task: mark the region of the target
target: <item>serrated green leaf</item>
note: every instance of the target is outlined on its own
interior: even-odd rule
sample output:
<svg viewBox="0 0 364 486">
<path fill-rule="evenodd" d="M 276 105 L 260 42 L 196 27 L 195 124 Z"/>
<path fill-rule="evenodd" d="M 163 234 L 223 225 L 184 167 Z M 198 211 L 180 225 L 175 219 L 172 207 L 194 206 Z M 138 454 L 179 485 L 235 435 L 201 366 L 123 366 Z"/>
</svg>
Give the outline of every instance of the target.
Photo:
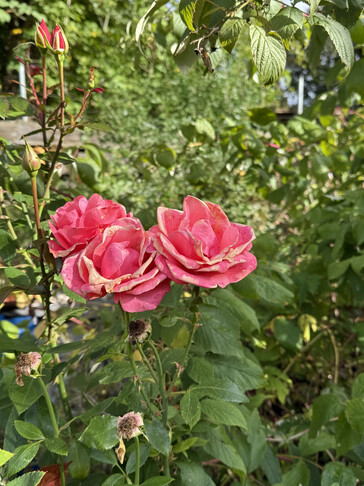
<svg viewBox="0 0 364 486">
<path fill-rule="evenodd" d="M 6 462 L 10 460 L 10 459 L 14 454 L 14 453 L 6 451 L 7 450 L 0 449 L 0 467 L 3 466 Z"/>
<path fill-rule="evenodd" d="M 10 106 L 9 102 L 6 98 L 1 96 L 0 99 L 0 118 L 5 119 Z"/>
<path fill-rule="evenodd" d="M 170 449 L 170 439 L 167 431 L 159 420 L 153 417 L 152 422 L 145 422 L 145 428 L 146 434 L 151 445 L 154 448 L 163 455 L 168 456 Z"/>
<path fill-rule="evenodd" d="M 344 464 L 339 462 L 332 462 L 327 464 L 324 468 L 322 475 L 321 486 L 333 486 L 335 483 L 338 486 L 355 486 L 357 483 L 356 477 L 351 469 Z"/>
<path fill-rule="evenodd" d="M 174 479 L 170 477 L 156 476 L 157 477 L 152 477 L 147 479 L 146 481 L 141 484 L 141 486 L 164 486 L 174 481 Z"/>
<path fill-rule="evenodd" d="M 63 324 L 72 317 L 79 317 L 83 315 L 88 309 L 86 308 L 82 308 L 76 307 L 78 308 L 71 309 L 67 309 L 58 317 L 53 321 L 53 324 L 57 326 L 61 326 Z"/>
<path fill-rule="evenodd" d="M 197 385 L 190 388 L 190 391 L 194 393 L 198 397 L 203 398 L 201 397 L 207 396 L 211 398 L 218 399 L 229 402 L 238 402 L 243 403 L 248 401 L 248 400 L 245 394 L 241 392 L 237 385 L 228 379 L 217 379 L 210 381 L 204 385 Z"/>
<path fill-rule="evenodd" d="M 310 438 L 314 438 L 321 426 L 326 424 L 334 417 L 340 414 L 344 407 L 336 394 L 329 394 L 325 395 L 322 395 L 314 400 L 312 408 L 312 417 L 309 436 Z"/>
<path fill-rule="evenodd" d="M 215 486 L 215 484 L 212 480 L 210 476 L 205 472 L 202 465 L 192 462 L 177 462 L 178 467 L 180 468 L 182 481 L 183 486 Z"/>
<path fill-rule="evenodd" d="M 18 413 L 20 414 L 26 410 L 34 403 L 38 400 L 39 397 L 43 395 L 43 390 L 37 379 L 31 378 L 32 377 L 23 376 L 24 386 L 19 386 L 14 382 L 10 384 L 9 391 L 9 396 L 13 403 Z"/>
<path fill-rule="evenodd" d="M 11 236 L 7 231 L 0 229 L 0 256 L 5 264 L 8 264 L 14 257 L 15 256 L 17 247 L 15 242 Z"/>
<path fill-rule="evenodd" d="M 263 28 L 256 25 L 251 25 L 250 27 L 251 47 L 253 59 L 258 70 L 262 81 L 266 85 L 271 84 L 278 80 L 283 73 L 286 65 L 286 51 L 282 42 L 276 37 L 272 35 L 268 35 Z"/>
<path fill-rule="evenodd" d="M 200 403 L 202 412 L 213 422 L 219 425 L 224 425 L 237 426 L 247 430 L 247 425 L 246 420 L 244 416 L 238 408 L 234 405 L 225 401 L 216 400 L 212 399 L 205 399 Z"/>
<path fill-rule="evenodd" d="M 114 474 L 109 477 L 102 483 L 102 486 L 121 486 L 125 484 L 125 480 L 123 475 L 119 474 Z"/>
<path fill-rule="evenodd" d="M 238 453 L 234 446 L 228 444 L 221 440 L 216 430 L 214 433 L 210 433 L 205 437 L 208 439 L 206 444 L 203 447 L 204 450 L 214 458 L 218 459 L 227 466 L 242 471 L 246 474 L 246 466 L 243 460 Z"/>
<path fill-rule="evenodd" d="M 317 13 L 312 17 L 311 21 L 313 25 L 317 25 L 323 27 L 329 36 L 335 47 L 341 60 L 346 67 L 350 70 L 353 64 L 354 60 L 354 51 L 351 37 L 349 32 L 343 25 L 336 21 L 330 18 L 318 13 Z"/>
<path fill-rule="evenodd" d="M 197 394 L 193 393 L 193 391 L 187 391 L 183 397 L 180 403 L 180 410 L 182 417 L 187 425 L 191 428 L 197 423 L 200 418 L 201 412 L 199 400 Z"/>
<path fill-rule="evenodd" d="M 105 415 L 103 416 L 99 416 L 92 418 L 89 424 L 82 434 L 79 440 L 89 447 L 98 449 L 102 450 L 106 450 L 116 445 L 117 441 L 117 432 L 116 434 L 117 426 L 117 418 L 110 415 Z"/>
<path fill-rule="evenodd" d="M 23 475 L 7 483 L 7 486 L 37 486 L 41 481 L 43 477 L 46 473 L 42 471 L 38 471 L 34 472 L 31 472 Z"/>
<path fill-rule="evenodd" d="M 39 450 L 40 444 L 39 442 L 23 445 L 15 449 L 13 457 L 9 460 L 7 470 L 9 478 L 10 477 L 17 473 L 26 467 L 33 459 Z"/>
<path fill-rule="evenodd" d="M 221 45 L 227 52 L 231 53 L 239 37 L 244 25 L 244 20 L 240 18 L 233 18 L 227 20 L 223 25 L 219 32 L 219 38 Z"/>
<path fill-rule="evenodd" d="M 334 449 L 336 444 L 335 438 L 333 435 L 323 432 L 314 438 L 310 438 L 308 435 L 304 435 L 300 440 L 299 444 L 299 448 L 302 456 L 309 456 L 321 451 L 325 450 Z"/>
<path fill-rule="evenodd" d="M 352 397 L 355 398 L 364 398 L 364 373 L 361 373 L 355 380 L 353 384 L 352 393 Z"/>
<path fill-rule="evenodd" d="M 48 450 L 56 454 L 61 455 L 67 456 L 68 454 L 68 446 L 66 442 L 60 438 L 58 437 L 54 437 L 52 438 L 46 438 L 44 442 L 44 444 Z"/>
<path fill-rule="evenodd" d="M 105 132 L 113 133 L 114 131 L 114 130 L 111 126 L 106 123 L 96 122 L 88 122 L 83 125 L 86 127 L 95 130 Z"/>
<path fill-rule="evenodd" d="M 18 433 L 23 437 L 30 440 L 40 440 L 44 439 L 44 435 L 42 431 L 37 427 L 31 423 L 18 420 L 16 420 L 15 422 L 14 420 L 14 425 Z"/>
<path fill-rule="evenodd" d="M 273 17 L 270 22 L 274 31 L 278 33 L 283 39 L 290 39 L 294 34 L 297 30 L 303 27 L 303 12 L 295 7 L 285 7 L 280 10 L 278 14 Z"/>
<path fill-rule="evenodd" d="M 68 460 L 72 461 L 69 468 L 69 471 L 73 478 L 80 479 L 84 479 L 88 477 L 90 470 L 90 455 L 89 450 L 83 444 L 76 440 L 72 440 L 70 444 Z"/>
<path fill-rule="evenodd" d="M 188 362 L 186 369 L 187 374 L 195 381 L 200 384 L 214 378 L 214 372 L 213 368 L 211 364 L 207 359 L 198 357 L 191 357 Z"/>
<path fill-rule="evenodd" d="M 290 470 L 283 475 L 282 482 L 273 486 L 308 486 L 310 478 L 310 471 L 304 462 L 301 460 L 295 464 Z"/>
<path fill-rule="evenodd" d="M 354 398 L 347 403 L 345 413 L 348 421 L 353 429 L 360 434 L 364 434 L 364 396 L 359 398 Z"/>
<path fill-rule="evenodd" d="M 144 465 L 148 458 L 151 449 L 150 444 L 146 443 L 148 444 L 141 444 L 140 447 L 140 468 Z M 133 473 L 136 469 L 136 452 L 137 451 L 133 450 L 128 459 L 126 466 L 126 473 L 129 474 Z"/>
<path fill-rule="evenodd" d="M 14 286 L 20 287 L 26 289 L 30 287 L 30 281 L 28 277 L 25 272 L 24 272 L 19 269 L 12 267 L 8 267 L 5 269 L 5 273 L 7 277 Z"/>
</svg>

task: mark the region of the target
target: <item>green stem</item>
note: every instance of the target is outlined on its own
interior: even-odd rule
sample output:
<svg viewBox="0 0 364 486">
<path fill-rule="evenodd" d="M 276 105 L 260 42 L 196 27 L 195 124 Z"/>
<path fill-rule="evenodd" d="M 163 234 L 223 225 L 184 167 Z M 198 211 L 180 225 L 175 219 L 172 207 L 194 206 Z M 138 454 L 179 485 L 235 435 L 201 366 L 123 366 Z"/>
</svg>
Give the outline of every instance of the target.
<svg viewBox="0 0 364 486">
<path fill-rule="evenodd" d="M 167 397 L 169 397 L 173 389 L 180 374 L 179 370 L 183 370 L 184 367 L 186 363 L 188 356 L 193 340 L 194 335 L 196 330 L 197 317 L 197 313 L 196 313 L 192 322 L 191 323 L 191 327 L 189 335 L 189 338 L 185 351 L 181 365 L 177 369 L 174 375 L 167 392 Z"/>
<path fill-rule="evenodd" d="M 166 391 L 165 376 L 163 372 L 162 364 L 160 358 L 159 354 L 152 340 L 148 338 L 148 343 L 152 350 L 155 356 L 158 370 L 159 378 L 160 392 L 162 399 L 162 422 L 165 428 L 167 428 L 168 414 L 168 400 Z M 169 465 L 169 453 L 164 459 L 164 476 L 170 476 Z"/>
<path fill-rule="evenodd" d="M 64 78 L 63 63 L 63 59 L 58 61 L 59 73 L 61 92 L 61 126 L 63 130 L 64 124 L 64 117 L 65 105 L 64 86 Z"/>
<path fill-rule="evenodd" d="M 53 405 L 50 399 L 50 397 L 48 393 L 47 388 L 41 376 L 39 376 L 38 379 L 43 391 L 43 394 L 46 401 L 47 406 L 51 420 L 54 432 L 54 436 L 57 438 L 59 437 L 60 433 L 54 411 Z M 64 458 L 60 457 L 60 468 L 61 482 L 61 486 L 65 486 L 65 477 L 63 459 Z"/>
<path fill-rule="evenodd" d="M 134 480 L 135 486 L 139 486 L 140 470 L 140 457 L 139 438 L 137 437 L 135 437 L 136 453 L 136 463 L 135 478 Z"/>
<path fill-rule="evenodd" d="M 142 358 L 144 363 L 147 367 L 152 377 L 156 384 L 158 384 L 158 379 L 151 365 L 142 348 L 142 347 L 138 341 L 136 341 L 136 345 L 139 352 Z"/>
<path fill-rule="evenodd" d="M 42 122 L 43 144 L 45 148 L 47 145 L 46 124 L 46 114 L 47 92 L 47 81 L 46 60 L 46 54 L 42 55 L 42 63 L 43 85 L 43 94 L 42 101 L 43 107 Z"/>
<path fill-rule="evenodd" d="M 153 415 L 153 411 L 149 402 L 149 400 L 142 386 L 142 384 L 138 376 L 138 373 L 133 355 L 133 353 L 132 348 L 130 343 L 127 343 L 127 349 L 129 360 L 131 364 L 134 374 L 137 383 L 141 394 L 143 398 L 150 413 Z"/>
</svg>

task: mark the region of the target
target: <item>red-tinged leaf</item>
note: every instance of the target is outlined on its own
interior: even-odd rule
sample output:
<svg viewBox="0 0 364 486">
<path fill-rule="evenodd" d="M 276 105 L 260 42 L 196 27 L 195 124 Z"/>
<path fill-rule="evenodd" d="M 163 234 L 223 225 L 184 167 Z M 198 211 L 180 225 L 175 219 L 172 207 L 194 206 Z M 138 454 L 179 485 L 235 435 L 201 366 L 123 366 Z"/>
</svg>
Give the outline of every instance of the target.
<svg viewBox="0 0 364 486">
<path fill-rule="evenodd" d="M 39 470 L 46 472 L 38 486 L 61 486 L 60 466 L 58 464 L 54 465 L 51 465 L 43 467 Z M 72 462 L 69 462 L 64 464 L 65 477 L 68 468 L 71 463 Z"/>
<path fill-rule="evenodd" d="M 92 92 L 100 93 L 106 90 L 104 90 L 104 89 L 100 87 L 97 87 L 93 89 L 92 88 Z"/>
</svg>

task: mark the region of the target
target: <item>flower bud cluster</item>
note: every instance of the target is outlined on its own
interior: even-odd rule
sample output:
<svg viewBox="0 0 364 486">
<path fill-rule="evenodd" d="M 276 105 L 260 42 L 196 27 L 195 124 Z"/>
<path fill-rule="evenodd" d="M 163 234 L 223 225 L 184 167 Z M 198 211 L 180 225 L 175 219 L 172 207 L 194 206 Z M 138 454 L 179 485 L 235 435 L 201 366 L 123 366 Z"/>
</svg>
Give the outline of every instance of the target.
<svg viewBox="0 0 364 486">
<path fill-rule="evenodd" d="M 36 25 L 35 39 L 35 43 L 40 49 L 44 54 L 48 48 L 53 54 L 60 55 L 64 55 L 68 53 L 69 49 L 69 45 L 66 37 L 61 27 L 57 24 L 53 31 L 51 35 L 49 30 L 43 18 L 41 23 Z"/>
</svg>

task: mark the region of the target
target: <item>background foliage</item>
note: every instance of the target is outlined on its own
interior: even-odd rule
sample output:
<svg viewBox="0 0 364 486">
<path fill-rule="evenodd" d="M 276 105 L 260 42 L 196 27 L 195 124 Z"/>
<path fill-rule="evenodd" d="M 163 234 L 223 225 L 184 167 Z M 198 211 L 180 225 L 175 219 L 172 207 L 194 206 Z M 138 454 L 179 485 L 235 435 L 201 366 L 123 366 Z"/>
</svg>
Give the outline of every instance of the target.
<svg viewBox="0 0 364 486">
<path fill-rule="evenodd" d="M 142 2 L 29 1 L 0 4 L 1 39 L 2 43 L 0 116 L 9 120 L 32 112 L 25 102 L 5 94 L 17 91 L 15 54 L 22 58 L 33 35 L 34 21 L 45 17 L 49 25 L 61 20 L 72 48 L 66 66 L 68 112 L 79 106 L 81 96 L 75 87 L 86 87 L 90 65 L 97 65 L 97 83 L 107 90 L 93 99 L 84 119 L 101 121 L 106 132 L 90 142 L 91 130 L 84 128 L 81 146 L 67 148 L 61 155 L 65 169 L 56 172 L 53 192 L 43 220 L 69 198 L 96 192 L 120 202 L 139 216 L 147 228 L 154 223 L 155 208 L 162 205 L 179 208 L 186 193 L 220 204 L 232 220 L 251 224 L 258 235 L 253 248 L 259 262 L 257 271 L 245 280 L 226 289 L 203 291 L 196 303 L 189 288 L 175 287 L 158 311 L 151 314 L 154 342 L 158 342 L 163 368 L 170 380 L 188 338 L 184 319 L 191 319 L 193 307 L 197 302 L 203 326 L 198 328 L 187 365 L 177 390 L 186 392 L 170 401 L 169 413 L 172 437 L 158 429 L 160 423 L 150 419 L 146 430 L 149 441 L 142 444 L 143 481 L 159 474 L 158 460 L 171 446 L 173 484 L 269 484 L 277 486 L 349 486 L 364 482 L 363 306 L 364 228 L 363 168 L 364 148 L 362 95 L 364 28 L 359 1 L 312 2 L 306 16 L 282 9 L 279 3 L 241 3 L 184 1 L 180 5 L 158 1 L 139 39 L 145 58 L 138 47 L 134 32 L 149 6 Z M 0 395 L 0 420 L 4 450 L 15 454 L 10 458 L 0 452 L 1 478 L 11 478 L 16 486 L 16 474 L 32 463 L 40 467 L 57 462 L 55 453 L 70 461 L 68 485 L 125 484 L 114 454 L 116 417 L 132 409 L 143 411 L 130 369 L 121 358 L 120 312 L 108 303 L 88 307 L 68 291 L 56 275 L 52 293 L 62 290 L 73 311 L 55 310 L 51 313 L 59 339 L 55 350 L 43 345 L 49 360 L 44 369 L 46 383 L 65 373 L 71 411 L 62 408 L 56 387 L 52 388 L 57 405 L 58 424 L 68 424 L 70 412 L 75 420 L 54 440 L 45 403 L 33 380 L 26 381 L 25 391 L 15 387 L 13 369 L 16 353 L 36 349 L 29 332 L 14 341 L 19 331 L 3 319 L 0 349 L 3 353 Z M 27 249 L 34 231 L 30 185 L 16 155 L 23 150 L 2 140 L 1 167 L 3 217 L 0 232 L 1 279 L 3 295 L 13 286 L 29 296 L 38 294 L 41 275 L 24 257 L 26 251 L 36 262 L 38 247 Z M 286 124 L 279 117 L 284 99 L 290 99 L 300 72 L 305 73 L 308 105 L 301 116 L 291 116 Z M 141 360 L 137 369 L 151 398 L 158 394 Z M 201 52 L 193 53 L 200 40 L 216 72 L 210 73 Z M 127 449 L 127 475 L 136 469 L 132 446 Z M 39 471 L 24 475 L 33 485 L 40 483 Z M 185 51 L 173 56 L 181 39 L 186 39 Z M 10 218 L 18 239 L 15 244 L 6 219 Z M 57 365 L 51 358 L 59 353 L 63 362 Z M 33 45 L 29 55 L 35 60 L 39 57 Z M 198 15 L 199 7 L 216 11 Z M 56 106 L 56 89 L 49 99 Z M 259 81 L 275 83 L 264 89 Z M 50 76 L 57 82 L 55 67 Z"/>
</svg>

